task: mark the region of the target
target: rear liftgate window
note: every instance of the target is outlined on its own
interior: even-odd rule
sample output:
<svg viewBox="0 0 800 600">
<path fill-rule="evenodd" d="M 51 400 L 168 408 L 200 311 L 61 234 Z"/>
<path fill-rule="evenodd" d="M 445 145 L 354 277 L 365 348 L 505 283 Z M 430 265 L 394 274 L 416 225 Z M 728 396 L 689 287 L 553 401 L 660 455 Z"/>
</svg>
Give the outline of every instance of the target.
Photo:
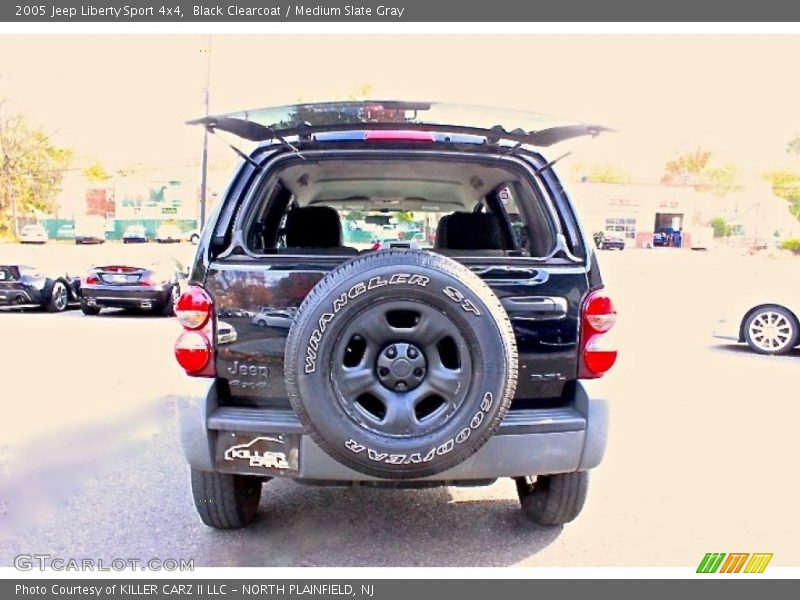
<svg viewBox="0 0 800 600">
<path fill-rule="evenodd" d="M 359 160 L 306 160 L 283 168 L 272 176 L 250 218 L 245 237 L 249 250 L 256 254 L 351 256 L 365 252 L 387 249 L 428 249 L 452 256 L 545 257 L 554 245 L 553 227 L 525 177 L 515 170 L 484 163 L 423 160 Z"/>
</svg>

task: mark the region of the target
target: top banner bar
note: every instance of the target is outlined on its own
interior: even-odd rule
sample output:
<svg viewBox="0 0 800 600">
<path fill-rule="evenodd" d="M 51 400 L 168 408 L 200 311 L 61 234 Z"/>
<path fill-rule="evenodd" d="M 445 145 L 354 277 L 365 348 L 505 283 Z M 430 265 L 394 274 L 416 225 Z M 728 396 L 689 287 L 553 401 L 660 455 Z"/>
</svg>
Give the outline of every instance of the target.
<svg viewBox="0 0 800 600">
<path fill-rule="evenodd" d="M 800 22 L 800 3 L 783 0 L 762 0 L 757 3 L 725 0 L 673 0 L 666 2 L 639 0 L 447 0 L 387 0 L 383 3 L 373 2 L 317 0 L 305 3 L 279 0 L 240 0 L 236 2 L 213 2 L 193 0 L 143 0 L 82 2 L 75 0 L 38 1 L 34 0 L 3 1 L 0 5 L 0 22 L 36 23 L 47 22 L 143 22 L 367 22 L 762 22 Z"/>
</svg>

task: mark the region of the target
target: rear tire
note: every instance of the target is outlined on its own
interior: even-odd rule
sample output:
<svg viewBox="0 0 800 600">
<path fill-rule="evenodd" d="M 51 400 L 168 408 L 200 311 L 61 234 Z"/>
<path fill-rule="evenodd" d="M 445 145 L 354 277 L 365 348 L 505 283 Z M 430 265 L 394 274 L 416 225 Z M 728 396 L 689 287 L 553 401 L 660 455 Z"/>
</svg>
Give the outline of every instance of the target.
<svg viewBox="0 0 800 600">
<path fill-rule="evenodd" d="M 171 289 L 169 297 L 159 312 L 162 316 L 166 317 L 170 317 L 175 316 L 175 305 L 179 296 L 179 289 L 176 283 Z"/>
<path fill-rule="evenodd" d="M 53 313 L 62 312 L 67 309 L 69 302 L 69 292 L 66 285 L 63 281 L 56 281 L 53 285 L 50 295 L 50 298 L 45 308 L 47 312 Z"/>
<path fill-rule="evenodd" d="M 87 316 L 95 316 L 99 315 L 101 309 L 98 307 L 88 305 L 84 303 L 81 303 L 80 308 L 82 313 Z"/>
<path fill-rule="evenodd" d="M 263 479 L 259 477 L 199 471 L 191 469 L 191 487 L 196 510 L 205 525 L 218 529 L 236 529 L 244 527 L 251 523 L 256 517 L 261 494 Z"/>
<path fill-rule="evenodd" d="M 523 512 L 532 521 L 541 525 L 562 525 L 572 521 L 579 515 L 585 503 L 588 487 L 588 471 L 577 472 L 536 477 L 533 483 L 527 478 L 516 478 L 516 485 L 519 498 Z"/>
</svg>

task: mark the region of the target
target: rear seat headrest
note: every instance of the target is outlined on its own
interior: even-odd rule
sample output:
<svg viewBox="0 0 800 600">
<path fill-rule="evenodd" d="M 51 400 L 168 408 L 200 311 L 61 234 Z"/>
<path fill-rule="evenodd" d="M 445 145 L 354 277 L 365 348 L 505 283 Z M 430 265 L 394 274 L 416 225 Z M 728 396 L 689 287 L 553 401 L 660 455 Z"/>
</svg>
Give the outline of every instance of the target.
<svg viewBox="0 0 800 600">
<path fill-rule="evenodd" d="M 336 210 L 330 207 L 315 206 L 301 208 L 297 207 L 288 212 L 285 225 L 285 232 L 286 246 L 292 248 L 334 248 L 342 246 L 342 230 L 340 218 Z"/>
<path fill-rule="evenodd" d="M 435 248 L 462 250 L 505 250 L 501 228 L 497 217 L 490 213 L 478 213 L 456 212 L 441 218 L 437 227 L 437 232 L 435 244 Z"/>
</svg>

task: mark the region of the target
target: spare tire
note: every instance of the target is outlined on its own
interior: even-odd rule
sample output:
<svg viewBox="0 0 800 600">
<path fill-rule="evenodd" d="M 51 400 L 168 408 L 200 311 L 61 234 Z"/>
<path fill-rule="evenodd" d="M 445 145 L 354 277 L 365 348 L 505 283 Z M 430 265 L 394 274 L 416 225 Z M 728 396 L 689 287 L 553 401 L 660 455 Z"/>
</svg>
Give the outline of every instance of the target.
<svg viewBox="0 0 800 600">
<path fill-rule="evenodd" d="M 403 250 L 375 252 L 347 262 L 324 277 L 306 297 L 289 332 L 285 355 L 285 373 L 289 398 L 297 416 L 314 441 L 335 460 L 359 472 L 385 479 L 408 479 L 430 476 L 455 466 L 480 449 L 499 427 L 513 397 L 517 379 L 517 349 L 510 321 L 494 292 L 470 270 L 446 257 L 428 252 Z"/>
</svg>

